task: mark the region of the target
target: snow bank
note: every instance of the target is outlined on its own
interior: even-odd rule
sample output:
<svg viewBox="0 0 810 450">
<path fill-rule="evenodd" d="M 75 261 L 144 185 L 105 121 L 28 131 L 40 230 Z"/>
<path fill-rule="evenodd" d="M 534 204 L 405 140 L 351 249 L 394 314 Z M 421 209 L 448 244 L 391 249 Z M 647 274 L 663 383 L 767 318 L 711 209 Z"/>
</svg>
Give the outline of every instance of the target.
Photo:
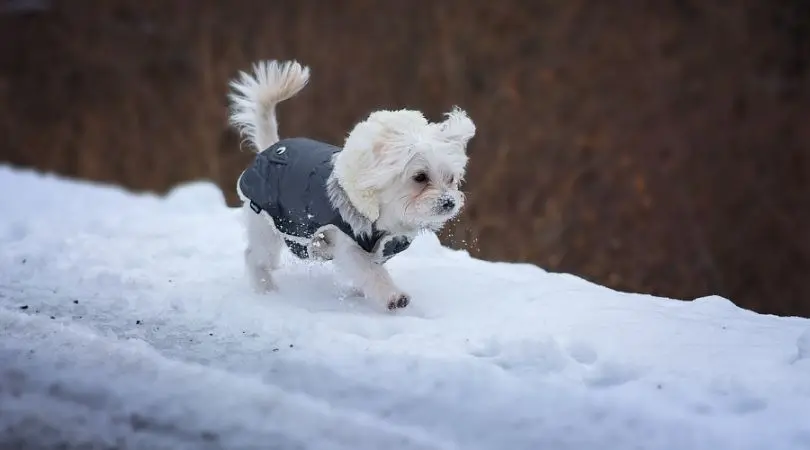
<svg viewBox="0 0 810 450">
<path fill-rule="evenodd" d="M 616 292 L 570 275 L 549 273 L 530 265 L 485 262 L 440 246 L 434 235 L 423 236 L 390 263 L 392 275 L 413 297 L 412 307 L 394 314 L 380 311 L 342 285 L 328 265 L 289 264 L 279 278 L 280 292 L 262 296 L 252 293 L 242 271 L 243 236 L 236 211 L 225 207 L 220 191 L 206 182 L 182 185 L 164 199 L 0 166 L 0 448 L 289 449 L 810 449 L 810 320 L 758 315 L 717 296 L 687 302 Z"/>
</svg>

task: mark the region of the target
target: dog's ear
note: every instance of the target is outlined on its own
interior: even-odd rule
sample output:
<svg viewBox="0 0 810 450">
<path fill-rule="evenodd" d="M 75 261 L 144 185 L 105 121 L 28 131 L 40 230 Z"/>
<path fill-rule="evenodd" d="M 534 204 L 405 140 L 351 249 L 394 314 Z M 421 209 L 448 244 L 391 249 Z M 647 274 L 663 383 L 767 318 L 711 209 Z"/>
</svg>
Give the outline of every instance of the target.
<svg viewBox="0 0 810 450">
<path fill-rule="evenodd" d="M 438 133 L 444 140 L 457 143 L 463 147 L 465 147 L 470 139 L 475 135 L 476 127 L 465 111 L 456 106 L 451 111 L 445 114 L 446 120 L 438 124 Z"/>
</svg>

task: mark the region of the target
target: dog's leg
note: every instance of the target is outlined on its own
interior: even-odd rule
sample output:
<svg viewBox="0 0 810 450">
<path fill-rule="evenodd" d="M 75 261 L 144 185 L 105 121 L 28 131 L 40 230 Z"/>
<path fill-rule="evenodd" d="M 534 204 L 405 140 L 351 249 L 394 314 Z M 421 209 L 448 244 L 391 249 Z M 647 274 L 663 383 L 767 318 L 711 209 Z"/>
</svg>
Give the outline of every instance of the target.
<svg viewBox="0 0 810 450">
<path fill-rule="evenodd" d="M 384 266 L 373 261 L 370 255 L 361 248 L 350 238 L 344 235 L 339 235 L 335 241 L 334 261 L 336 269 L 342 273 L 358 286 L 366 297 L 382 303 L 390 310 L 407 307 L 410 302 L 410 296 L 399 289 L 395 284 Z"/>
<path fill-rule="evenodd" d="M 257 214 L 246 203 L 243 207 L 247 237 L 247 245 L 244 255 L 247 274 L 256 292 L 266 293 L 274 289 L 275 285 L 272 278 L 272 272 L 279 267 L 280 257 L 284 243 L 280 235 L 268 222 L 265 217 Z"/>
</svg>

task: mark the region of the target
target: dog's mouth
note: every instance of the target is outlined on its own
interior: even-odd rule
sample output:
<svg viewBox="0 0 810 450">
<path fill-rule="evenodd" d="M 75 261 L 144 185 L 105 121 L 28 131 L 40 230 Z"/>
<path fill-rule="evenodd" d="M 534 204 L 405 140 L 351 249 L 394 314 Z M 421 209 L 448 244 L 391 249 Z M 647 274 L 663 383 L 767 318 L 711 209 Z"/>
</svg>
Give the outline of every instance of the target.
<svg viewBox="0 0 810 450">
<path fill-rule="evenodd" d="M 458 215 L 459 211 L 458 209 L 453 209 L 451 210 L 439 210 L 435 211 L 431 217 L 426 218 L 425 222 L 431 227 L 441 226 L 448 221 L 453 219 Z"/>
<path fill-rule="evenodd" d="M 450 210 L 435 210 L 432 219 L 435 220 L 447 220 L 453 217 L 459 213 L 455 208 Z"/>
</svg>

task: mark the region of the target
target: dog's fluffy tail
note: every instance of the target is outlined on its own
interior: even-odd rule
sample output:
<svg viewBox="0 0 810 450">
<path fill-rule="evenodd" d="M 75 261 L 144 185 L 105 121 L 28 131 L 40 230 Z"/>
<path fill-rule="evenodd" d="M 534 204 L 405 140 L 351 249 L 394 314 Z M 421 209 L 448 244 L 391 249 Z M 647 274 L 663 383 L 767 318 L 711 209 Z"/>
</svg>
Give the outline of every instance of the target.
<svg viewBox="0 0 810 450">
<path fill-rule="evenodd" d="M 253 65 L 253 73 L 240 72 L 239 76 L 230 82 L 232 91 L 229 95 L 231 106 L 229 121 L 241 134 L 247 140 L 253 145 L 255 151 L 259 152 L 279 141 L 276 105 L 281 102 L 292 97 L 305 87 L 309 79 L 309 68 L 300 64 L 296 61 L 259 61 Z"/>
</svg>

